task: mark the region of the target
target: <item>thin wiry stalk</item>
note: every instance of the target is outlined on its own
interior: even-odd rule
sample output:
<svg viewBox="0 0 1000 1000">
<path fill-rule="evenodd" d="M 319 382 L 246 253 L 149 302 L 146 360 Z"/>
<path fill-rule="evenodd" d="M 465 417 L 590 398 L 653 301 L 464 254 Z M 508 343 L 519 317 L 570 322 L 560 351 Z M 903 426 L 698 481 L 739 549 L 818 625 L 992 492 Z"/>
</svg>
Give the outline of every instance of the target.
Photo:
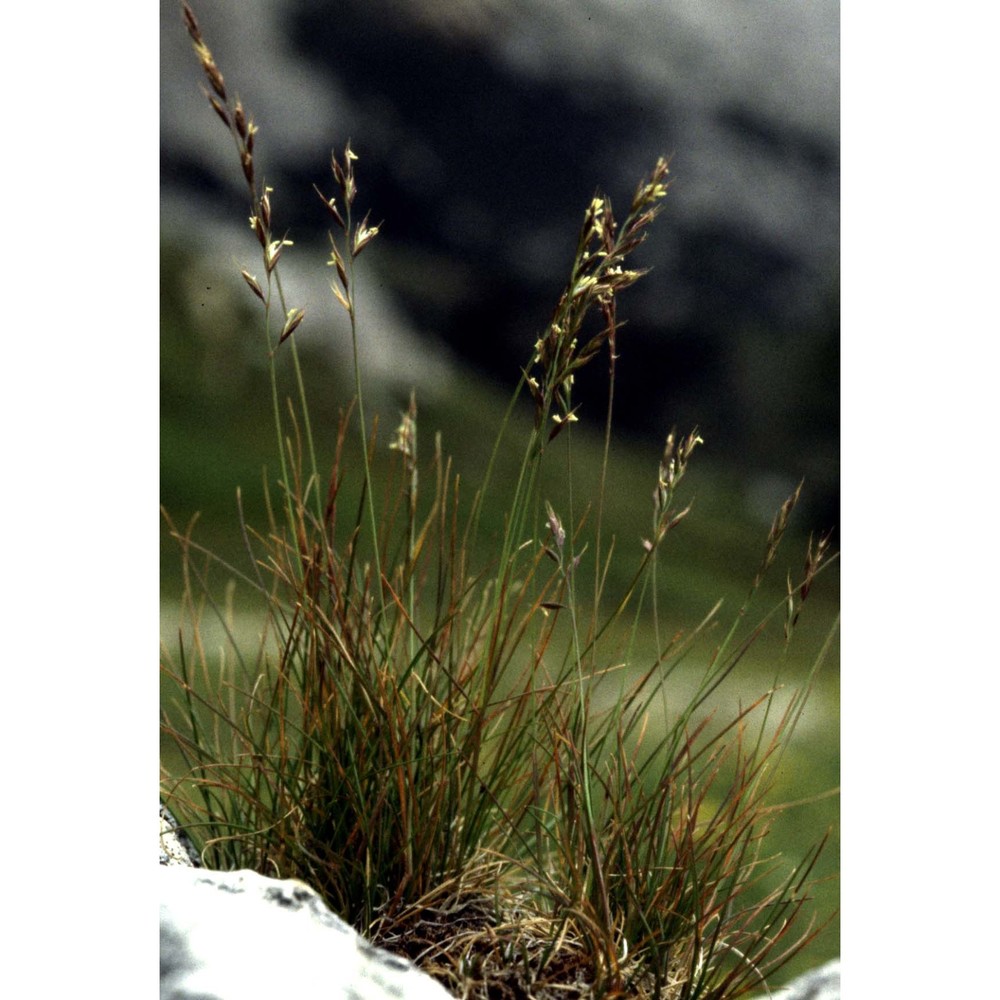
<svg viewBox="0 0 1000 1000">
<path fill-rule="evenodd" d="M 244 269 L 241 273 L 251 291 L 264 306 L 263 331 L 268 356 L 273 413 L 283 482 L 288 483 L 275 360 L 276 347 L 288 339 L 305 317 L 302 308 L 288 308 L 281 283 L 278 265 L 283 249 L 293 243 L 286 238 L 275 239 L 272 232 L 271 188 L 258 182 L 255 171 L 254 149 L 258 129 L 252 118 L 247 115 L 239 98 L 230 98 L 224 80 L 204 39 L 198 22 L 187 0 L 182 1 L 182 11 L 184 22 L 208 84 L 204 93 L 214 111 L 227 128 L 235 144 L 249 196 L 251 208 L 250 224 L 260 244 L 266 277 L 266 291 L 262 289 L 256 277 Z M 301 409 L 305 423 L 313 477 L 318 484 L 318 470 L 304 382 L 294 340 L 291 349 Z M 285 320 L 275 343 L 272 333 L 272 287 L 276 290 Z M 289 530 L 294 522 L 294 514 L 290 506 L 287 511 Z"/>
</svg>

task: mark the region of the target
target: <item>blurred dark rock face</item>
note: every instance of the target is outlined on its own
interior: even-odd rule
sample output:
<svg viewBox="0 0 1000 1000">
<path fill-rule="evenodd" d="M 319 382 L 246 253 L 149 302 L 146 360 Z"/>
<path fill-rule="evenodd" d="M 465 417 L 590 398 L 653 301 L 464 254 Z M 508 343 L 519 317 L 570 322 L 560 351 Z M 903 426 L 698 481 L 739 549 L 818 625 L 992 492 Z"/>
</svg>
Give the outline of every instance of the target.
<svg viewBox="0 0 1000 1000">
<path fill-rule="evenodd" d="M 599 186 L 624 216 L 634 185 L 661 154 L 672 155 L 672 192 L 637 262 L 654 270 L 623 298 L 616 411 L 621 425 L 659 438 L 675 423 L 682 431 L 698 423 L 713 455 L 741 461 L 745 472 L 793 484 L 804 474 L 817 528 L 836 524 L 839 468 L 839 12 L 836 0 L 777 5 L 767 0 L 573 0 L 337 0 L 260 0 L 194 6 L 222 69 L 258 119 L 284 216 L 294 235 L 317 233 L 325 224 L 311 184 L 330 192 L 328 151 L 350 138 L 361 157 L 359 206 L 384 222 L 384 281 L 417 329 L 508 384 L 513 384 L 565 281 L 584 207 Z M 208 109 L 198 130 L 168 94 L 183 87 L 186 101 L 197 95 L 197 66 L 169 2 L 164 10 L 163 185 L 231 192 L 239 212 L 245 199 L 235 165 L 204 152 L 221 137 Z M 601 419 L 606 365 L 598 362 L 578 386 L 586 409 Z M 268 108 L 266 92 L 283 89 L 285 96 Z"/>
</svg>

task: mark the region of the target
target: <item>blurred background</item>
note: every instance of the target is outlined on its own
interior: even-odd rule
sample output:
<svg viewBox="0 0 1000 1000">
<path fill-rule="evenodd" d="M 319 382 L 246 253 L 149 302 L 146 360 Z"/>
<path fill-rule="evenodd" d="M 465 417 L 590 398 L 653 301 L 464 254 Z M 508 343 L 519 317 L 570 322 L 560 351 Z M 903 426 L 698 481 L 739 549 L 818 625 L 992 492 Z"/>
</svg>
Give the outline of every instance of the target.
<svg viewBox="0 0 1000 1000">
<path fill-rule="evenodd" d="M 271 186 L 275 228 L 295 241 L 282 258 L 284 291 L 308 316 L 294 336 L 329 390 L 313 396 L 322 424 L 350 397 L 348 330 L 329 290 L 327 219 L 312 186 L 333 194 L 329 152 L 350 142 L 358 156 L 359 209 L 385 225 L 359 263 L 362 360 L 388 428 L 415 387 L 424 431 L 439 429 L 460 470 L 482 464 L 511 391 L 565 284 L 585 206 L 599 187 L 623 218 L 636 183 L 662 155 L 671 156 L 671 193 L 636 261 L 652 272 L 622 296 L 616 410 L 618 441 L 610 510 L 627 540 L 644 531 L 657 462 L 667 430 L 699 428 L 704 441 L 687 476 L 696 504 L 673 546 L 676 576 L 664 583 L 676 618 L 692 625 L 720 595 L 739 604 L 757 568 L 774 510 L 804 477 L 803 499 L 786 556 L 793 575 L 800 570 L 806 536 L 839 527 L 839 4 L 834 0 L 793 3 L 747 0 L 201 0 L 192 4 L 230 92 L 238 94 L 257 125 L 256 168 Z M 175 1 L 161 0 L 161 500 L 180 525 L 201 511 L 201 540 L 223 553 L 237 552 L 235 488 L 251 512 L 259 501 L 262 464 L 274 461 L 269 392 L 254 300 L 239 277 L 240 267 L 260 275 L 245 186 L 233 145 L 201 92 L 202 76 Z M 838 666 L 832 657 L 781 786 L 788 799 L 809 798 L 838 785 Z M 598 438 L 605 414 L 607 365 L 599 358 L 580 379 L 581 443 Z M 810 841 L 839 820 L 835 796 L 816 801 L 775 820 L 779 836 Z M 815 652 L 839 606 L 837 564 L 817 585 L 814 632 L 803 626 Z M 165 543 L 161 566 L 166 623 L 179 586 L 177 549 Z M 832 925 L 790 973 L 839 953 L 839 929 Z M 836 873 L 839 837 L 835 836 L 821 871 Z M 782 598 L 785 568 L 779 566 L 772 596 Z M 837 885 L 830 883 L 821 903 L 836 906 Z M 766 643 L 754 667 L 770 672 Z"/>
<path fill-rule="evenodd" d="M 350 138 L 359 157 L 360 206 L 385 223 L 379 253 L 366 262 L 377 271 L 377 317 L 367 341 L 382 376 L 402 387 L 443 391 L 445 380 L 468 367 L 511 388 L 565 281 L 583 210 L 599 186 L 623 214 L 636 183 L 661 154 L 671 156 L 671 192 L 640 258 L 653 271 L 625 297 L 617 411 L 620 428 L 659 442 L 670 427 L 701 427 L 707 456 L 738 469 L 746 510 L 766 521 L 799 479 L 806 478 L 804 510 L 818 530 L 838 527 L 839 408 L 839 7 L 835 0 L 786 5 L 767 0 L 422 0 L 204 0 L 195 11 L 230 88 L 239 93 L 261 127 L 257 155 L 275 195 L 276 218 L 298 245 L 324 241 L 326 222 L 311 185 L 332 193 L 328 155 Z M 162 0 L 162 185 L 164 238 L 198 252 L 217 218 L 235 227 L 246 215 L 246 193 L 233 151 L 200 92 L 198 68 L 174 1 Z M 316 288 L 294 286 L 310 316 L 303 333 L 336 323 L 322 273 Z M 598 394 L 583 415 L 603 419 L 604 366 L 593 365 L 580 392 Z M 243 231 L 230 249 L 251 264 L 256 247 Z M 332 350 L 347 347 L 344 337 L 327 337 Z"/>
</svg>

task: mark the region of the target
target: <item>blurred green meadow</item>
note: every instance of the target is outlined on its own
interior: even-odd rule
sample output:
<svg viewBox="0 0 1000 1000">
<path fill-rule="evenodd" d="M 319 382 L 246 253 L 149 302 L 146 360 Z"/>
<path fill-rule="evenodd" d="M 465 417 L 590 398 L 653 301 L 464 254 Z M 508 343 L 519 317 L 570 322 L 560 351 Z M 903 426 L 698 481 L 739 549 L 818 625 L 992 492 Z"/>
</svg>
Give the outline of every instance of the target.
<svg viewBox="0 0 1000 1000">
<path fill-rule="evenodd" d="M 247 573 L 250 561 L 240 530 L 237 489 L 247 525 L 266 532 L 265 484 L 277 481 L 277 447 L 259 313 L 234 264 L 231 283 L 220 289 L 218 271 L 201 273 L 197 258 L 166 242 L 161 251 L 161 505 L 182 531 L 197 516 L 193 539 L 219 558 L 209 569 L 208 590 L 230 609 L 232 627 L 253 647 L 257 637 L 257 601 L 226 565 Z M 745 498 L 747 485 L 733 470 L 713 461 L 710 439 L 696 453 L 681 488 L 681 505 L 692 503 L 691 514 L 669 535 L 658 566 L 659 621 L 643 618 L 632 654 L 633 663 L 648 663 L 663 636 L 692 631 L 721 598 L 717 624 L 696 642 L 674 679 L 678 700 L 702 671 L 747 594 L 763 557 L 769 525 L 751 513 Z M 829 829 L 831 837 L 814 873 L 824 878 L 813 891 L 816 920 L 827 919 L 839 904 L 839 643 L 835 633 L 812 695 L 776 774 L 775 801 L 796 804 L 774 813 L 770 850 L 777 866 L 792 864 Z M 510 388 L 503 388 L 469 370 L 453 381 L 454 389 L 417 396 L 420 461 L 432 456 L 436 433 L 461 478 L 464 510 L 468 511 L 521 366 L 529 359 L 510 357 Z M 839 563 L 835 560 L 820 573 L 790 644 L 784 642 L 782 613 L 775 614 L 738 669 L 714 697 L 720 707 L 746 706 L 777 681 L 790 689 L 801 683 L 832 632 L 839 610 Z M 625 592 L 650 526 L 657 465 L 668 427 L 655 429 L 660 443 L 613 437 L 604 512 L 605 536 L 616 548 L 605 590 L 609 600 Z M 603 452 L 602 412 L 597 408 L 572 429 L 572 468 L 559 458 L 563 435 L 545 466 L 541 494 L 562 510 L 571 502 L 578 518 L 596 492 Z M 320 469 L 331 468 L 339 414 L 353 396 L 348 368 L 313 338 L 300 342 Z M 742 629 L 745 634 L 785 598 L 787 575 L 798 581 L 808 542 L 834 525 L 803 523 L 798 511 Z M 161 518 L 161 639 L 168 650 L 175 646 L 183 583 L 179 548 Z M 517 412 L 493 483 L 500 487 L 515 473 L 533 414 L 527 401 Z M 839 920 L 835 917 L 809 947 L 788 965 L 783 980 L 839 954 Z M 409 393 L 389 388 L 375 408 L 379 418 L 377 449 L 386 451 Z M 495 488 L 484 498 L 482 528 L 477 543 L 484 558 L 502 531 L 504 490 Z M 345 447 L 345 480 L 340 502 L 350 510 L 358 505 L 361 476 L 350 473 L 362 463 L 354 434 Z M 165 770 L 176 775 L 181 762 L 166 740 L 162 747 Z M 290 378 L 282 394 L 294 394 Z M 376 461 L 376 478 L 387 465 Z"/>
</svg>

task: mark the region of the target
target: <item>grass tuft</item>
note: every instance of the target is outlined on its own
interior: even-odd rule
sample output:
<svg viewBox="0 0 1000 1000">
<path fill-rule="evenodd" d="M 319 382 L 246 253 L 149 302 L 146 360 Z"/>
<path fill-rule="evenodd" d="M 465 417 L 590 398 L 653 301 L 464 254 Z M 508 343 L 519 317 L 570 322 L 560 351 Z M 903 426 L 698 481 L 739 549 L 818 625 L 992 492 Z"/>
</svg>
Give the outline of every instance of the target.
<svg viewBox="0 0 1000 1000">
<path fill-rule="evenodd" d="M 163 775 L 162 793 L 209 866 L 305 879 L 342 915 L 379 944 L 405 953 L 462 997 L 537 996 L 727 998 L 758 990 L 818 932 L 805 917 L 822 836 L 790 871 L 768 852 L 775 770 L 804 707 L 824 654 L 782 709 L 773 686 L 726 716 L 714 699 L 770 620 L 783 616 L 787 643 L 817 577 L 831 561 L 828 536 L 809 546 L 802 574 L 748 632 L 744 625 L 800 496 L 797 489 L 774 518 L 760 572 L 690 693 L 675 695 L 674 673 L 718 617 L 718 606 L 688 633 L 662 638 L 655 571 L 667 538 L 689 512 L 676 495 L 701 437 L 671 432 L 650 477 L 650 532 L 633 554 L 616 551 L 602 528 L 621 293 L 643 276 L 630 262 L 667 197 L 668 162 L 660 158 L 638 185 L 620 225 L 608 197 L 598 193 L 587 206 L 565 288 L 522 373 L 515 398 L 530 398 L 535 416 L 526 440 L 512 442 L 508 409 L 483 480 L 470 504 L 437 435 L 428 456 L 418 452 L 419 411 L 414 395 L 387 443 L 367 413 L 357 339 L 354 261 L 380 233 L 355 211 L 357 157 L 349 143 L 330 159 L 334 196 L 319 195 L 331 224 L 332 293 L 349 320 L 354 349 L 355 397 L 340 414 L 330 472 L 320 477 L 294 335 L 306 315 L 283 301 L 279 260 L 292 241 L 274 235 L 272 189 L 257 181 L 253 155 L 257 127 L 228 89 L 186 1 L 182 13 L 206 80 L 206 98 L 235 141 L 265 278 L 240 271 L 261 310 L 281 477 L 269 485 L 267 524 L 255 526 L 241 519 L 246 565 L 226 564 L 196 543 L 193 527 L 164 518 L 180 552 L 185 582 L 179 633 L 163 650 L 163 731 L 185 763 Z M 575 374 L 606 351 L 610 373 L 602 474 L 594 497 L 546 497 L 540 486 L 543 463 L 564 462 L 571 483 Z M 256 642 L 248 646 L 236 628 L 232 596 L 235 586 L 253 594 L 261 611 Z M 496 537 L 483 524 L 483 497 L 501 494 L 505 520 Z M 276 369 L 288 353 L 298 397 L 282 401 Z M 498 482 L 497 456 L 513 446 L 521 455 L 516 477 Z M 608 566 L 616 559 L 633 560 L 626 587 L 610 593 Z M 221 650 L 207 647 L 204 624 L 212 617 L 224 630 Z M 654 635 L 654 654 L 633 654 L 639 631 Z M 346 506 L 342 486 L 354 475 L 361 483 Z M 221 571 L 228 583 L 221 600 L 212 582 Z M 344 459 L 354 437 L 361 466 Z"/>
</svg>

